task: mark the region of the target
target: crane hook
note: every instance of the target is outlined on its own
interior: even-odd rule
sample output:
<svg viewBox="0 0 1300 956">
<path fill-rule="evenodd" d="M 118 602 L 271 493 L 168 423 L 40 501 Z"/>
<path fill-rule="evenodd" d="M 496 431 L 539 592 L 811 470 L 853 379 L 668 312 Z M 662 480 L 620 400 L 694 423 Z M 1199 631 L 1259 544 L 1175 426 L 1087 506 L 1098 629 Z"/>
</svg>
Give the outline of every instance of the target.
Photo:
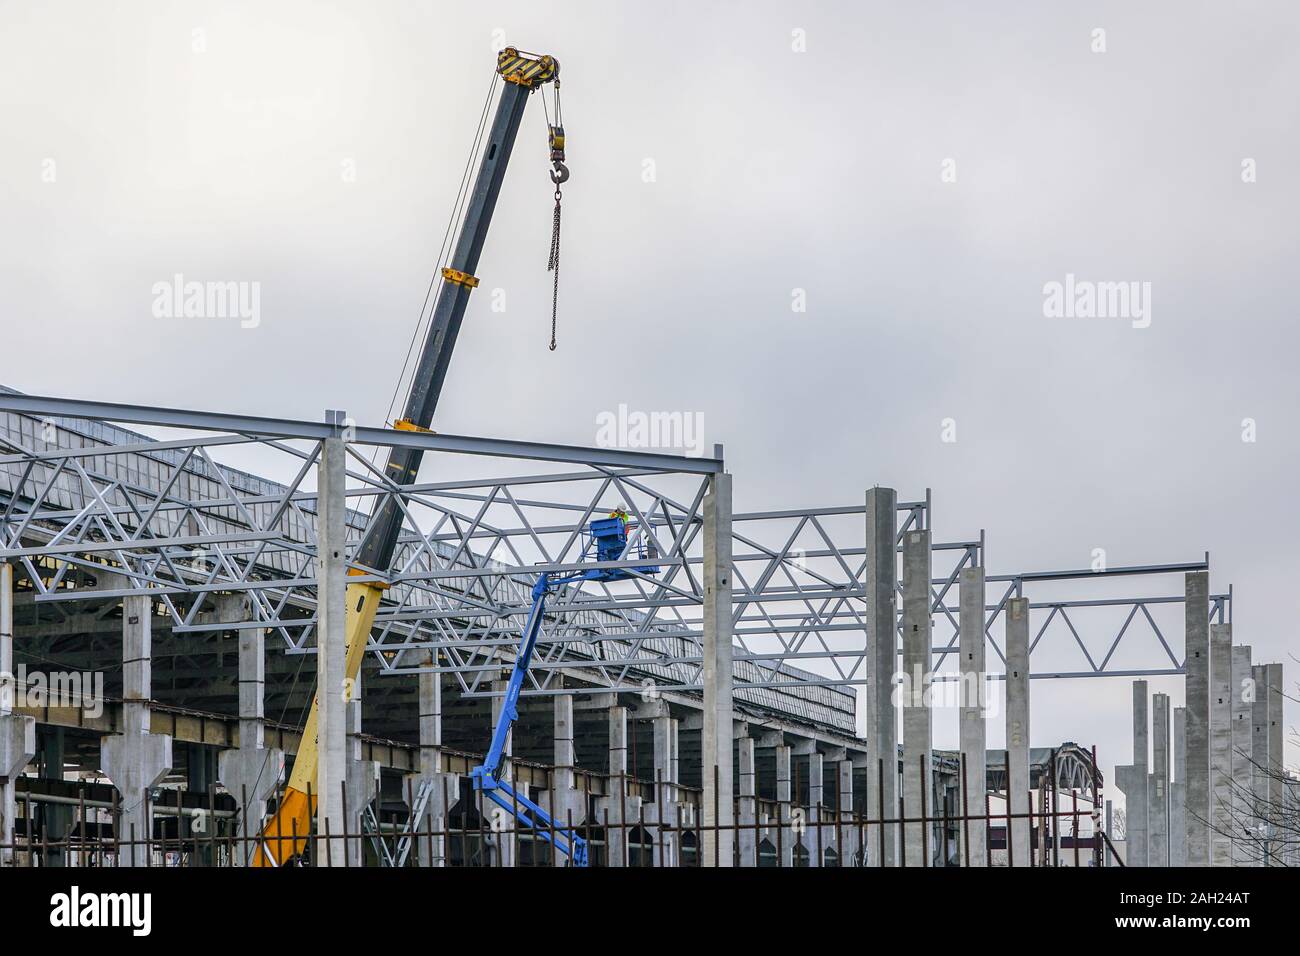
<svg viewBox="0 0 1300 956">
<path fill-rule="evenodd" d="M 565 158 L 565 135 L 563 127 L 557 123 L 556 125 L 548 125 L 548 138 L 553 169 L 550 174 L 552 182 L 558 186 L 566 182 L 569 177 L 569 172 L 564 162 Z"/>
</svg>

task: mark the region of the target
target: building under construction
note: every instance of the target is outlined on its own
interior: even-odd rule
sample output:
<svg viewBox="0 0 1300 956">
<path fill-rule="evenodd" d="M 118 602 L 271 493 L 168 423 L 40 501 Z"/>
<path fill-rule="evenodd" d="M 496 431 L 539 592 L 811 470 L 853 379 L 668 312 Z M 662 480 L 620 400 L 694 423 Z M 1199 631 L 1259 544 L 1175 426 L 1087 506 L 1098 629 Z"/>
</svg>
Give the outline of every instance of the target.
<svg viewBox="0 0 1300 956">
<path fill-rule="evenodd" d="M 580 840 L 590 865 L 886 866 L 1269 864 L 1295 861 L 1284 813 L 1295 792 L 1280 772 L 1282 669 L 1232 645 L 1229 592 L 1211 592 L 1206 561 L 1092 571 L 994 573 L 984 567 L 985 532 L 945 542 L 934 535 L 931 499 L 870 487 L 862 504 L 772 512 L 733 512 L 722 458 L 688 458 L 356 427 L 27 397 L 7 389 L 0 397 L 0 501 L 6 672 L 4 850 L 9 865 L 255 865 L 299 751 L 332 631 L 329 582 L 374 574 L 355 560 L 380 499 L 400 501 L 403 531 L 357 676 L 320 724 L 316 817 L 292 862 L 382 866 L 557 865 Z M 1135 753 L 1116 782 L 1126 797 L 1123 834 L 1115 833 L 1104 779 L 1088 742 L 1031 747 L 1031 694 L 1047 680 L 1127 678 L 1111 663 L 1142 622 L 1159 638 L 1141 675 L 1179 675 L 1188 683 L 1188 708 L 1134 680 Z M 624 579 L 565 584 L 546 608 L 513 721 L 501 721 L 539 574 L 584 568 L 584 527 L 619 508 L 639 530 L 640 549 L 607 562 L 636 572 Z M 468 462 L 497 477 L 395 486 L 372 463 L 373 453 L 406 446 Z M 499 727 L 509 727 L 500 773 L 517 795 L 547 811 L 545 823 L 487 802 L 474 776 Z M 920 668 L 934 693 L 947 686 L 1005 684 L 1003 693 L 964 695 L 953 711 L 902 690 L 897 679 Z M 221 463 L 251 445 L 278 458 L 290 480 L 263 478 Z M 1067 597 L 1073 581 L 1128 587 L 1159 580 L 1175 586 L 1108 598 Z M 933 748 L 934 712 L 958 715 L 960 750 Z M 1092 609 L 1126 607 L 1122 629 L 1099 636 L 1084 623 Z M 1002 700 L 1007 748 L 987 749 L 990 700 Z M 1239 840 L 1230 822 L 1247 816 L 1278 824 Z M 1250 702 L 1226 693 L 1245 674 L 1266 690 Z M 128 425 L 181 430 L 182 439 L 152 439 Z M 1187 623 L 1182 634 L 1158 620 L 1169 606 Z"/>
</svg>

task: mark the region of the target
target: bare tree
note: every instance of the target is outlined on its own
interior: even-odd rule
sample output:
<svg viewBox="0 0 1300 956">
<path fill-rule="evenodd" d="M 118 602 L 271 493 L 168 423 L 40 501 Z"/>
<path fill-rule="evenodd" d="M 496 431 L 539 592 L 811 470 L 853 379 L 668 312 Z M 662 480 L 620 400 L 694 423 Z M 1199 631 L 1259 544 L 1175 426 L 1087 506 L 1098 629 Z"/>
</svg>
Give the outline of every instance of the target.
<svg viewBox="0 0 1300 956">
<path fill-rule="evenodd" d="M 1266 762 L 1260 761 L 1251 753 L 1238 749 L 1234 752 L 1250 764 L 1249 782 L 1230 778 L 1223 781 L 1227 794 L 1214 801 L 1208 823 L 1211 833 L 1229 839 L 1232 849 L 1232 858 L 1237 865 L 1279 867 L 1300 866 L 1300 779 L 1284 767 L 1280 755 Z M 1300 743 L 1300 734 L 1293 728 L 1288 735 L 1293 742 Z M 1283 694 L 1287 699 L 1296 700 L 1293 696 Z"/>
</svg>

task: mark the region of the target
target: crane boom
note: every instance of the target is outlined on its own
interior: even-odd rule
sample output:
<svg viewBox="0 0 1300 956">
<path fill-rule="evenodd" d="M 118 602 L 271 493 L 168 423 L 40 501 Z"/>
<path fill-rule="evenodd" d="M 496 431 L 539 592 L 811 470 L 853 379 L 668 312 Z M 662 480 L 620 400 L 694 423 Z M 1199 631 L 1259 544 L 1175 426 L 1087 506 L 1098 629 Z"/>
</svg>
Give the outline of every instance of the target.
<svg viewBox="0 0 1300 956">
<path fill-rule="evenodd" d="M 559 64 L 552 56 L 531 56 L 509 47 L 498 55 L 497 72 L 505 81 L 452 254 L 442 276 L 431 319 L 414 372 L 403 415 L 395 427 L 426 431 L 431 425 L 470 295 L 479 282 L 475 274 L 529 95 L 549 81 L 558 84 Z M 310 709 L 290 779 L 274 816 L 264 826 L 250 862 L 253 866 L 279 866 L 302 854 L 309 838 L 314 811 L 317 770 L 318 687 Z M 349 699 L 386 584 L 373 582 L 349 584 L 346 596 L 346 650 L 343 694 Z M 395 498 L 383 497 L 352 562 L 387 575 L 396 550 L 404 515 Z M 398 448 L 391 451 L 384 473 L 395 483 L 404 485 L 416 482 L 423 450 Z M 550 129 L 553 170 L 550 176 L 557 186 L 569 176 L 563 162 L 563 129 Z"/>
<path fill-rule="evenodd" d="M 559 65 L 552 57 L 528 58 L 509 48 L 499 54 L 498 69 L 506 81 L 483 153 L 483 158 L 466 210 L 464 220 L 435 303 L 432 319 L 413 377 L 402 421 L 417 430 L 430 428 L 469 298 L 478 281 L 475 274 L 529 94 L 544 82 L 558 81 Z M 401 508 L 389 497 L 373 518 L 356 562 L 386 572 L 394 552 L 403 519 Z M 423 453 L 420 449 L 394 449 L 385 473 L 398 484 L 414 483 Z"/>
</svg>

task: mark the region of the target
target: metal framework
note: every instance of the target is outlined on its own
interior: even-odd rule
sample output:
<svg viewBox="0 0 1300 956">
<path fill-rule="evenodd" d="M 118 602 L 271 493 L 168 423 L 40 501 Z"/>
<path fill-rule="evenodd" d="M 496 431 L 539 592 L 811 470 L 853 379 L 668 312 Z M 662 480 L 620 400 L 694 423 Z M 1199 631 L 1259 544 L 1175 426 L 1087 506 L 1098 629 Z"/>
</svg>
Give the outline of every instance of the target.
<svg viewBox="0 0 1300 956">
<path fill-rule="evenodd" d="M 563 694 L 596 687 L 645 686 L 694 694 L 702 690 L 702 504 L 709 476 L 723 469 L 722 457 L 700 458 L 356 427 L 338 413 L 319 423 L 27 396 L 0 391 L 0 560 L 20 562 L 45 605 L 149 591 L 169 616 L 174 633 L 265 627 L 292 654 L 314 653 L 316 469 L 324 439 L 341 435 L 348 441 L 348 555 L 358 553 L 370 515 L 384 500 L 396 501 L 404 516 L 403 532 L 369 649 L 378 673 L 392 675 L 434 670 L 452 674 L 465 696 L 487 696 L 517 642 L 537 573 L 575 570 L 588 521 L 622 505 L 638 524 L 660 570 L 655 576 L 635 570 L 644 560 L 602 564 L 631 570 L 627 581 L 566 586 L 548 611 L 526 695 Z M 853 731 L 855 686 L 865 684 L 869 625 L 864 614 L 864 507 L 856 506 L 744 512 L 733 515 L 735 699 Z M 1120 581 L 1208 568 L 1208 556 L 1194 562 L 1082 571 L 1027 572 L 987 575 L 986 640 L 1003 662 L 998 622 L 1010 597 L 1031 596 L 1037 619 L 1031 657 L 1034 678 L 1182 674 L 1181 629 L 1162 619 L 1184 602 L 1180 578 L 1174 594 L 1096 594 Z M 955 593 L 961 570 L 985 564 L 985 534 L 932 546 L 935 668 L 941 680 L 952 677 L 960 633 Z M 441 480 L 397 487 L 374 462 L 380 448 L 425 448 Z M 898 540 L 911 529 L 931 528 L 933 508 L 928 494 L 898 505 Z M 246 594 L 250 614 L 244 622 L 214 624 L 209 613 L 216 593 Z M 219 455 L 289 478 L 277 483 L 217 461 Z M 179 431 L 179 437 L 154 438 L 121 428 L 113 421 Z M 1210 612 L 1221 620 L 1230 612 L 1230 593 L 1212 595 Z M 486 457 L 499 477 L 477 478 Z M 353 572 L 375 580 L 375 570 L 352 562 Z M 94 576 L 94 591 L 77 585 Z"/>
</svg>

